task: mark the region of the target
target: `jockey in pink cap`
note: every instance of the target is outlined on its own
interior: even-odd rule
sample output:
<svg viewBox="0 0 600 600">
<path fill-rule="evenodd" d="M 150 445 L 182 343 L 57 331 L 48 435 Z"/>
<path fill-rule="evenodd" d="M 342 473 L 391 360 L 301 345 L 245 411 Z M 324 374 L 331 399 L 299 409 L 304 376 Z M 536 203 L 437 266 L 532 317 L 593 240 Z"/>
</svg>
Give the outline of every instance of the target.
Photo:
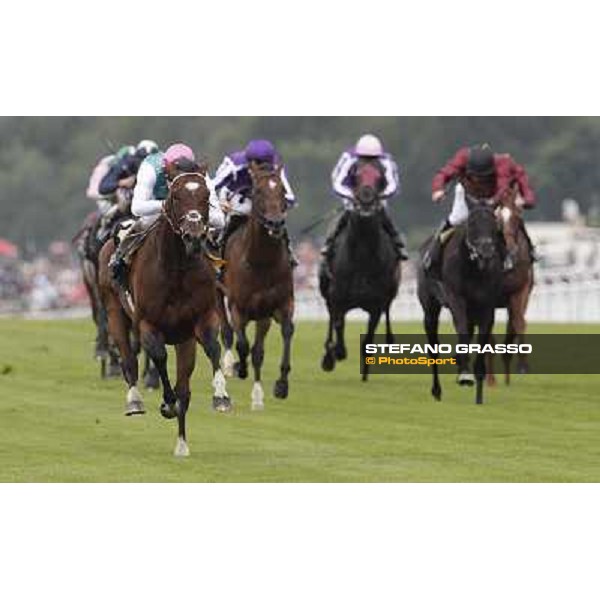
<svg viewBox="0 0 600 600">
<path fill-rule="evenodd" d="M 142 163 L 139 169 L 131 207 L 132 214 L 138 219 L 118 246 L 117 250 L 111 259 L 110 264 L 114 278 L 121 284 L 126 281 L 128 261 L 141 244 L 145 236 L 143 234 L 158 218 L 161 212 L 164 200 L 168 197 L 169 184 L 178 174 L 197 171 L 199 169 L 193 150 L 188 146 L 182 143 L 175 143 L 167 148 L 165 152 L 157 152 L 149 155 Z M 206 181 L 211 192 L 209 214 L 209 225 L 219 231 L 224 227 L 224 215 L 220 206 L 211 179 L 207 176 Z"/>
</svg>

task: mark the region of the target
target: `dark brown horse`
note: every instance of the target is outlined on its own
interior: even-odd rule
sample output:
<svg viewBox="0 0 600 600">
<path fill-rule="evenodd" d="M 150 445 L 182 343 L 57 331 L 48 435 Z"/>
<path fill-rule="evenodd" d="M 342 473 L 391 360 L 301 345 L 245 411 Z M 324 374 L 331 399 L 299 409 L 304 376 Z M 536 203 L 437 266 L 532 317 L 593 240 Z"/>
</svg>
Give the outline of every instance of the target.
<svg viewBox="0 0 600 600">
<path fill-rule="evenodd" d="M 119 363 L 118 353 L 109 340 L 106 312 L 101 300 L 98 279 L 98 257 L 101 247 L 97 237 L 101 219 L 101 214 L 93 213 L 86 218 L 82 228 L 73 240 L 79 259 L 82 279 L 88 295 L 92 312 L 92 316 L 96 329 L 96 335 L 94 355 L 100 363 L 101 378 L 120 376 L 121 371 Z"/>
<path fill-rule="evenodd" d="M 345 315 L 351 309 L 360 308 L 368 313 L 369 319 L 365 343 L 371 343 L 382 315 L 385 314 L 387 341 L 393 341 L 389 307 L 397 294 L 401 278 L 401 267 L 392 240 L 383 228 L 382 219 L 383 206 L 378 191 L 382 187 L 383 173 L 369 161 L 358 166 L 354 191 L 354 209 L 346 217 L 348 221 L 336 240 L 333 257 L 330 264 L 325 260 L 321 266 L 319 276 L 321 293 L 326 303 L 329 314 L 329 324 L 322 364 L 323 371 L 332 371 L 337 361 L 346 359 L 347 351 L 344 337 L 345 329 Z M 368 366 L 365 365 L 362 378 L 365 382 L 368 377 Z"/>
<path fill-rule="evenodd" d="M 501 294 L 498 304 L 498 308 L 507 308 L 508 316 L 505 343 L 524 343 L 527 324 L 525 317 L 530 295 L 534 285 L 533 264 L 528 240 L 525 233 L 522 215 L 523 210 L 517 205 L 517 191 L 516 188 L 509 190 L 499 201 L 498 215 L 506 244 L 506 251 L 512 259 L 513 268 L 504 274 Z M 510 384 L 510 369 L 512 356 L 506 353 L 503 357 L 506 384 Z M 519 355 L 518 362 L 518 373 L 528 373 L 529 367 L 525 355 Z M 495 378 L 493 372 L 493 355 L 488 356 L 488 384 L 495 385 Z"/>
<path fill-rule="evenodd" d="M 108 313 L 110 334 L 117 343 L 121 356 L 124 377 L 129 387 L 125 415 L 144 413 L 142 398 L 137 388 L 138 374 L 137 359 L 131 349 L 129 332 L 132 328 L 139 332 L 141 343 L 156 365 L 163 385 L 163 402 L 160 410 L 164 418 L 178 418 L 178 439 L 175 456 L 188 456 L 189 450 L 186 442 L 185 419 L 190 399 L 190 378 L 194 370 L 196 353 L 196 341 L 200 342 L 212 364 L 214 393 L 213 405 L 216 410 L 228 410 L 231 404 L 227 393 L 225 378 L 220 368 L 220 346 L 217 339 L 220 324 L 215 272 L 204 251 L 204 247 L 209 215 L 209 192 L 206 182 L 206 172 L 198 167 L 198 172 L 178 174 L 173 180 L 160 217 L 131 262 L 128 281 L 130 294 L 115 290 L 108 267 L 108 262 L 113 250 L 112 241 L 102 249 L 100 280 L 103 297 Z M 167 371 L 167 351 L 165 345 L 175 345 L 177 365 L 177 381 L 173 389 Z"/>
<path fill-rule="evenodd" d="M 283 352 L 280 367 L 280 377 L 275 383 L 274 396 L 284 400 L 288 395 L 288 376 L 291 369 L 291 342 L 294 331 L 293 318 L 294 306 L 293 277 L 285 233 L 287 204 L 281 178 L 281 168 L 274 170 L 252 166 L 249 171 L 252 181 L 252 209 L 247 221 L 232 234 L 227 243 L 224 254 L 226 262 L 224 281 L 231 324 L 224 323 L 223 338 L 227 351 L 224 362 L 227 367 L 232 361 L 233 332 L 237 339 L 236 347 L 239 359 L 237 374 L 242 379 L 247 378 L 247 362 L 250 351 L 246 328 L 250 321 L 256 321 L 256 336 L 251 352 L 255 380 L 251 395 L 253 411 L 264 409 L 264 393 L 261 381 L 261 370 L 264 359 L 264 341 L 273 319 L 280 324 L 283 341 Z"/>
<path fill-rule="evenodd" d="M 424 324 L 429 344 L 434 345 L 439 343 L 438 331 L 439 317 L 442 307 L 447 306 L 451 313 L 460 344 L 469 344 L 477 326 L 478 330 L 478 343 L 483 346 L 489 342 L 494 322 L 495 310 L 501 290 L 503 274 L 504 244 L 493 207 L 467 197 L 470 208 L 466 223 L 458 227 L 442 250 L 440 278 L 420 265 L 418 276 L 418 296 L 424 312 Z M 483 386 L 486 370 L 484 354 L 478 354 L 474 364 L 475 378 L 471 375 L 468 365 L 468 356 L 460 353 L 457 357 L 459 367 L 458 384 L 463 385 L 476 385 L 476 404 L 483 403 Z M 441 400 L 442 393 L 437 364 L 432 367 L 433 382 L 431 392 L 436 400 Z M 431 241 L 427 240 L 422 248 L 423 254 L 429 246 Z"/>
</svg>

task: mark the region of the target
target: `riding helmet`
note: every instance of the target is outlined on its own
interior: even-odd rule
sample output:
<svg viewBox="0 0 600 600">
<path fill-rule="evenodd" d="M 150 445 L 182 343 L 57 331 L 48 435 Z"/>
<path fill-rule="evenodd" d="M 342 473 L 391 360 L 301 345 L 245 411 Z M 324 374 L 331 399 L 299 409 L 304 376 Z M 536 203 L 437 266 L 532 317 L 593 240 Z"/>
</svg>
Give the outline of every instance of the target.
<svg viewBox="0 0 600 600">
<path fill-rule="evenodd" d="M 274 145 L 270 141 L 261 139 L 250 141 L 246 147 L 245 150 L 246 159 L 249 161 L 266 162 L 266 163 L 273 164 L 275 160 L 276 152 Z"/>
<path fill-rule="evenodd" d="M 467 174 L 479 177 L 484 177 L 493 175 L 495 172 L 495 165 L 494 154 L 489 145 L 486 144 L 470 147 L 469 154 L 466 170 Z"/>
</svg>

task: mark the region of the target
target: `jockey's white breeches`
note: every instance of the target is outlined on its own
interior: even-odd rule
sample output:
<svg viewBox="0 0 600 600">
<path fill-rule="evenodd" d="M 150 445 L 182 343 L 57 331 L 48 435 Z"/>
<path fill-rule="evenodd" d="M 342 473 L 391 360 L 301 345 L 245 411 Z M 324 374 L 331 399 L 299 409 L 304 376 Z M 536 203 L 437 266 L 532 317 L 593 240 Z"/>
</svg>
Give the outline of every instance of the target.
<svg viewBox="0 0 600 600">
<path fill-rule="evenodd" d="M 451 226 L 457 226 L 463 223 L 467 220 L 469 213 L 468 206 L 466 201 L 464 188 L 460 183 L 455 186 L 455 193 L 451 212 L 448 217 L 448 221 Z"/>
</svg>

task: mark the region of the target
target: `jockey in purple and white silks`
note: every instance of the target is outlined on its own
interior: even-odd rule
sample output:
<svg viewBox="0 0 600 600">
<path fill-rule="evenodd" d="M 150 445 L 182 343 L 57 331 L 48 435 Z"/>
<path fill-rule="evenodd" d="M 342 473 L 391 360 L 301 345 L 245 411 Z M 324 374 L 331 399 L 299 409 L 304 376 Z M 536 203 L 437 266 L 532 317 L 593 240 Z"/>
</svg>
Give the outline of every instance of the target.
<svg viewBox="0 0 600 600">
<path fill-rule="evenodd" d="M 251 140 L 244 150 L 231 153 L 224 158 L 216 173 L 213 182 L 222 207 L 227 215 L 227 222 L 221 240 L 221 246 L 223 250 L 230 235 L 247 219 L 252 207 L 250 195 L 252 188 L 252 182 L 249 171 L 249 166 L 253 163 L 260 165 L 266 165 L 273 169 L 284 165 L 273 144 L 267 140 Z M 287 178 L 285 167 L 281 171 L 281 179 L 285 192 L 288 209 L 296 206 L 297 201 Z M 286 229 L 286 239 L 292 262 L 295 263 L 288 234 Z"/>
<path fill-rule="evenodd" d="M 400 260 L 407 260 L 404 242 L 391 219 L 387 210 L 387 200 L 398 194 L 400 190 L 400 182 L 397 164 L 391 155 L 385 151 L 379 139 L 374 135 L 366 134 L 359 139 L 355 146 L 345 151 L 341 156 L 332 172 L 331 179 L 334 193 L 342 199 L 344 211 L 330 229 L 322 251 L 323 256 L 328 260 L 332 260 L 334 244 L 337 237 L 347 224 L 351 213 L 355 209 L 354 198 L 354 181 L 357 167 L 360 161 L 373 161 L 382 173 L 382 183 L 378 194 L 383 207 L 382 216 L 382 223 L 385 231 L 391 238 Z"/>
</svg>

